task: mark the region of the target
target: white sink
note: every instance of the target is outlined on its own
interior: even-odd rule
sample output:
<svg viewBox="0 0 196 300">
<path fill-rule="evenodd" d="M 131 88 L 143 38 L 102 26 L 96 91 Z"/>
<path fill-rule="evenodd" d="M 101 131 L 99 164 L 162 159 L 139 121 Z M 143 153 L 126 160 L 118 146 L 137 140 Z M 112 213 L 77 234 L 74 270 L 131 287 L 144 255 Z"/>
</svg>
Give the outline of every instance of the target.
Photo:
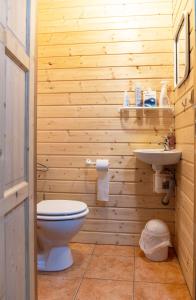
<svg viewBox="0 0 196 300">
<path fill-rule="evenodd" d="M 177 164 L 180 160 L 182 152 L 178 150 L 172 150 L 166 151 L 163 149 L 136 149 L 138 150 L 134 150 L 133 152 L 138 159 L 146 163 L 151 164 L 153 168 L 155 171 L 162 170 L 163 166 L 168 165 L 170 165 Z"/>
</svg>

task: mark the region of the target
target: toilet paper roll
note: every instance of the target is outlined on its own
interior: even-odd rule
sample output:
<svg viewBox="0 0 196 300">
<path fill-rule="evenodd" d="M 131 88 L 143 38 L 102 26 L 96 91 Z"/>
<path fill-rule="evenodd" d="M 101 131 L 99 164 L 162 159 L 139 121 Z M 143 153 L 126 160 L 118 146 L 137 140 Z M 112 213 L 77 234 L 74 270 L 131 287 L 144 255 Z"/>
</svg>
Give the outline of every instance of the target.
<svg viewBox="0 0 196 300">
<path fill-rule="evenodd" d="M 96 170 L 99 171 L 108 171 L 109 165 L 109 161 L 105 159 L 97 159 L 96 162 Z"/>
<path fill-rule="evenodd" d="M 97 200 L 100 201 L 108 201 L 109 199 L 109 183 L 110 179 L 108 171 L 109 167 L 109 161 L 107 160 L 102 160 L 100 159 L 96 161 L 97 178 Z"/>
</svg>

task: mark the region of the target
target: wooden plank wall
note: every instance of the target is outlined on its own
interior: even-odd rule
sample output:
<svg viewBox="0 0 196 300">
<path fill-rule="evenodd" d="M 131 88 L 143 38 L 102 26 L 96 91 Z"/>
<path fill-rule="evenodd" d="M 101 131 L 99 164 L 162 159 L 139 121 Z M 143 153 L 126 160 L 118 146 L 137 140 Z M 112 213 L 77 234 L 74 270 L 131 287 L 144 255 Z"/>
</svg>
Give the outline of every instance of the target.
<svg viewBox="0 0 196 300">
<path fill-rule="evenodd" d="M 174 200 L 167 206 L 162 206 L 160 200 L 162 195 L 153 194 L 152 183 L 153 179 L 151 167 L 136 160 L 132 153 L 134 149 L 144 147 L 156 148 L 173 123 L 173 118 L 171 114 L 150 112 L 144 114 L 133 111 L 126 115 L 120 115 L 118 109 L 123 101 L 123 91 L 128 90 L 134 102 L 134 84 L 139 81 L 144 89 L 150 87 L 160 92 L 160 81 L 167 78 L 173 91 L 173 53 L 172 30 L 172 1 L 168 0 L 98 0 L 39 0 L 38 51 L 38 162 L 45 164 L 49 167 L 49 171 L 45 173 L 38 172 L 38 199 L 78 199 L 86 202 L 90 208 L 90 213 L 82 230 L 76 237 L 74 241 L 103 243 L 110 244 L 128 244 L 137 245 L 140 234 L 145 222 L 152 218 L 161 218 L 169 224 L 172 233 L 174 233 Z M 94 168 L 86 168 L 85 163 L 86 157 L 91 159 L 102 158 L 109 159 L 111 179 L 110 186 L 110 202 L 103 204 L 96 202 L 96 173 Z"/>
<path fill-rule="evenodd" d="M 174 1 L 173 4 L 173 31 L 175 31 L 184 10 L 188 11 L 190 15 L 190 61 L 191 67 L 189 76 L 183 85 L 179 88 L 175 90 L 175 124 L 177 144 L 177 148 L 182 150 L 182 159 L 177 172 L 177 182 L 176 205 L 176 248 L 179 260 L 185 277 L 191 293 L 193 296 L 193 236 L 194 214 L 194 111 L 192 107 L 194 100 L 193 88 L 194 88 L 194 71 L 195 44 L 194 21 L 194 17 L 193 0 L 188 0 Z"/>
</svg>

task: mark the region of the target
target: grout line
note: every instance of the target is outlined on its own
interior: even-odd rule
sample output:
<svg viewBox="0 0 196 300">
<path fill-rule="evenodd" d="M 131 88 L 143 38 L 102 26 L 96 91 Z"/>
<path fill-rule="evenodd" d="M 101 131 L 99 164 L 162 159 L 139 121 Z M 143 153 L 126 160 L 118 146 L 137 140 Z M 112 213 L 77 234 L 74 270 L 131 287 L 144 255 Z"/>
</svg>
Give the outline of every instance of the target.
<svg viewBox="0 0 196 300">
<path fill-rule="evenodd" d="M 162 285 L 172 285 L 187 286 L 186 282 L 182 283 L 176 282 L 160 282 L 146 281 L 142 280 L 144 281 L 134 281 L 135 284 L 136 283 L 143 283 L 157 285 L 161 284 Z M 83 279 L 81 280 L 85 279 L 94 280 L 107 281 L 122 282 L 126 282 L 131 283 L 133 282 L 132 280 L 122 279 L 124 280 L 118 279 L 105 278 L 89 277 L 81 278 L 83 277 L 77 279 Z"/>
<path fill-rule="evenodd" d="M 97 244 L 94 244 L 94 247 L 92 252 L 92 256 L 96 255 L 93 253 L 95 253 L 95 249 Z"/>
<path fill-rule="evenodd" d="M 82 276 L 80 279 L 80 282 L 73 296 L 72 300 L 76 300 L 76 297 L 80 288 L 81 284 L 83 280 Z"/>
<path fill-rule="evenodd" d="M 132 280 L 122 279 L 117 279 L 105 278 L 91 277 L 85 277 L 84 279 L 94 280 L 109 281 L 120 282 L 124 282 L 133 283 L 133 281 Z"/>
<path fill-rule="evenodd" d="M 91 262 L 93 255 L 91 253 L 89 261 L 85 270 L 83 274 L 83 278 L 82 276 L 83 280 L 85 277 L 85 275 Z"/>
<path fill-rule="evenodd" d="M 160 285 L 174 285 L 183 286 L 187 286 L 186 282 L 182 283 L 176 282 L 160 282 L 146 281 L 142 280 L 144 281 L 135 281 L 135 283 L 143 283 L 147 284 Z"/>
<path fill-rule="evenodd" d="M 109 257 L 116 257 L 116 255 L 114 254 L 109 255 L 105 254 L 93 254 L 93 256 L 100 257 L 100 256 Z M 128 258 L 132 258 L 135 256 L 131 255 L 127 256 L 128 255 L 119 255 L 118 253 L 118 257 L 124 257 Z"/>
<path fill-rule="evenodd" d="M 123 282 L 132 283 L 132 281 L 126 279 L 124 280 L 125 279 L 121 280 L 117 279 L 103 278 L 91 277 L 87 277 L 83 279 L 93 280 L 102 281 L 104 281 L 120 282 Z"/>
<path fill-rule="evenodd" d="M 87 271 L 91 261 L 93 254 L 94 249 L 95 247 L 95 243 L 91 254 L 88 254 L 90 257 L 86 267 L 80 281 L 80 284 L 78 286 L 78 288 L 77 288 L 75 293 L 73 297 L 73 300 L 77 300 L 77 296 L 82 284 L 83 280 L 84 280 L 86 271 Z"/>
</svg>

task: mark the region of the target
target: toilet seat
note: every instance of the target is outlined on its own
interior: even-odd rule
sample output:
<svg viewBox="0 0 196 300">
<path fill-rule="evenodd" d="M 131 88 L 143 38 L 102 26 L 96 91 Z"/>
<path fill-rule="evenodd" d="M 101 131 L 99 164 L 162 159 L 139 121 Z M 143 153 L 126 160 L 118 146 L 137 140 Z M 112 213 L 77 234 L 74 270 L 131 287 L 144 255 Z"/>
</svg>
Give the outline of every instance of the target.
<svg viewBox="0 0 196 300">
<path fill-rule="evenodd" d="M 84 212 L 71 215 L 54 216 L 38 215 L 37 214 L 37 219 L 40 220 L 56 221 L 64 220 L 68 220 L 81 218 L 85 216 L 89 213 L 89 209 L 87 208 Z"/>
<path fill-rule="evenodd" d="M 74 219 L 83 217 L 88 214 L 89 210 L 86 204 L 82 202 L 78 201 L 70 200 L 46 200 L 39 202 L 37 205 L 37 219 L 40 220 L 52 220 L 50 221 L 67 220 Z"/>
<path fill-rule="evenodd" d="M 69 200 L 46 200 L 39 202 L 37 205 L 37 214 L 39 215 L 54 216 L 71 215 L 85 211 L 87 209 L 87 205 L 84 203 L 79 201 Z"/>
</svg>

